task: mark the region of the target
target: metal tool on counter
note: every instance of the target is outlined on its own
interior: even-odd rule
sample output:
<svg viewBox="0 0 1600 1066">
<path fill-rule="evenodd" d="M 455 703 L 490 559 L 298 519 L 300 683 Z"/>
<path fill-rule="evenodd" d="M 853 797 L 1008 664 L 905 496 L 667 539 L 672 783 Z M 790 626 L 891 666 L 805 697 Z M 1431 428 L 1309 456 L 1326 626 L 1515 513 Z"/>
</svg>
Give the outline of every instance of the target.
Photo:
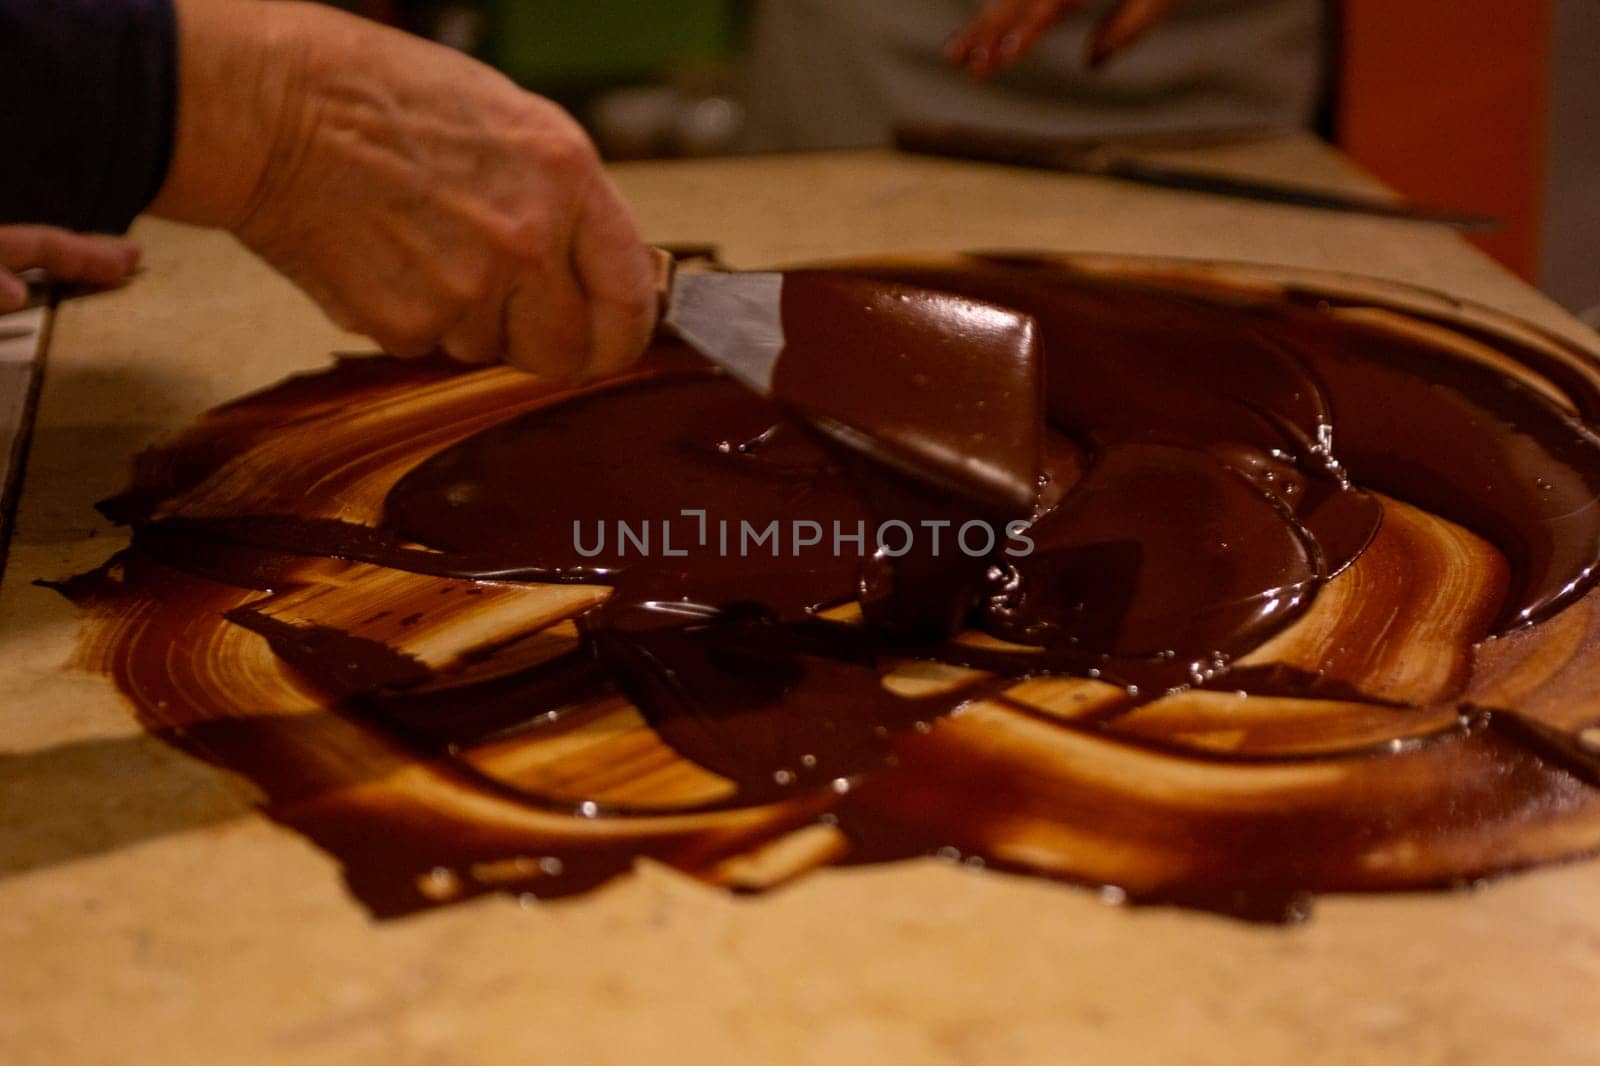
<svg viewBox="0 0 1600 1066">
<path fill-rule="evenodd" d="M 34 271 L 23 276 L 30 284 L 30 301 L 23 309 L 0 316 L 0 573 L 3 573 L 17 495 L 20 489 L 23 465 L 39 386 L 41 357 L 47 332 L 49 309 L 42 284 L 32 284 L 43 280 Z"/>
<path fill-rule="evenodd" d="M 41 269 L 29 269 L 18 275 L 28 287 L 28 300 L 22 308 L 0 316 L 0 573 L 3 573 L 43 372 L 44 355 L 54 306 L 62 300 L 103 290 L 103 287 L 57 281 Z"/>
<path fill-rule="evenodd" d="M 893 131 L 896 146 L 905 151 L 1109 178 L 1166 188 L 1286 205 L 1445 225 L 1460 229 L 1480 231 L 1498 228 L 1499 218 L 1401 201 L 1384 201 L 1313 188 L 1255 180 L 1143 160 L 1136 153 L 1198 147 L 1241 140 L 1262 139 L 1262 131 L 1181 131 L 1079 139 L 1034 135 L 952 123 L 902 122 Z"/>
<path fill-rule="evenodd" d="M 824 272 L 735 272 L 677 269 L 670 254 L 658 250 L 658 292 L 662 302 L 661 331 L 684 341 L 749 388 L 796 411 L 836 443 L 993 511 L 1029 514 L 1037 494 L 1042 402 L 1042 362 L 1034 319 L 1025 313 L 974 300 L 853 275 Z"/>
</svg>

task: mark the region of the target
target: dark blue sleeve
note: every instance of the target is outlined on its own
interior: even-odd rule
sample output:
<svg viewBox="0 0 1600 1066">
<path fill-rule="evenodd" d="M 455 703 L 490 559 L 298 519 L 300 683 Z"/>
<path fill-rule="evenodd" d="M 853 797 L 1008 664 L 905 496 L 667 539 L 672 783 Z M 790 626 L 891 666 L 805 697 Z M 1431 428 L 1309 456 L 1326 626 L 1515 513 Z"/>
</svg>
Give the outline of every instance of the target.
<svg viewBox="0 0 1600 1066">
<path fill-rule="evenodd" d="M 46 223 L 79 230 L 122 232 L 156 195 L 166 175 L 173 144 L 177 90 L 176 26 L 171 0 L 0 0 L 0 222 Z"/>
</svg>

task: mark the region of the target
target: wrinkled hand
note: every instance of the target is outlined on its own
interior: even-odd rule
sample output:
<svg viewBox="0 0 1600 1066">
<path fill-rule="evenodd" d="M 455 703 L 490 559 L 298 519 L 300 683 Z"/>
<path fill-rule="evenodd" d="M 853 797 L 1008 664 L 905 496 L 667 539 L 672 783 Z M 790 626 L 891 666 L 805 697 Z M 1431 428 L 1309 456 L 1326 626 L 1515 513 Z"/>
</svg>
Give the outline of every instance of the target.
<svg viewBox="0 0 1600 1066">
<path fill-rule="evenodd" d="M 108 236 L 80 234 L 52 227 L 31 225 L 0 225 L 0 313 L 16 310 L 27 304 L 28 288 L 16 275 L 23 270 L 42 269 L 57 280 L 111 286 L 123 280 L 136 268 L 140 253 L 138 246 L 127 240 Z"/>
<path fill-rule="evenodd" d="M 988 0 L 973 21 L 952 37 L 945 47 L 946 59 L 981 78 L 1021 62 L 1047 30 L 1067 12 L 1082 7 L 1086 0 Z M 1183 0 L 1119 0 L 1097 24 L 1089 39 L 1087 61 L 1092 66 L 1099 66 L 1166 18 Z"/>
<path fill-rule="evenodd" d="M 627 208 L 580 127 L 554 103 L 523 91 L 493 70 L 453 51 L 322 7 L 292 3 L 222 4 L 188 0 L 179 6 L 183 54 L 233 55 L 220 73 L 191 68 L 181 88 L 183 104 L 216 92 L 223 83 L 254 85 L 265 136 L 258 154 L 238 168 L 255 178 L 213 195 L 231 181 L 195 159 L 199 182 L 186 182 L 181 170 L 219 134 L 191 124 L 237 125 L 240 108 L 212 118 L 194 113 L 181 125 L 174 171 L 155 207 L 178 213 L 197 206 L 312 296 L 337 323 L 372 337 L 396 356 L 420 356 L 440 348 L 463 362 L 502 359 L 545 376 L 572 379 L 622 369 L 643 351 L 655 323 L 651 263 Z M 257 26 L 242 52 L 234 29 L 247 10 Z"/>
</svg>

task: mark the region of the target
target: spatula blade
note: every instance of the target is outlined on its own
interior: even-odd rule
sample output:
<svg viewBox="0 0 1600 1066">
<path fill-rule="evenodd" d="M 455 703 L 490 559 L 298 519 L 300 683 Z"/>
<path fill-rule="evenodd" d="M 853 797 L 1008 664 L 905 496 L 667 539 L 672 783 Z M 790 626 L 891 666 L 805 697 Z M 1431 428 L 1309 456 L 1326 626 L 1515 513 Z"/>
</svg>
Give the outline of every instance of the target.
<svg viewBox="0 0 1600 1066">
<path fill-rule="evenodd" d="M 784 344 L 781 303 L 783 274 L 772 272 L 681 274 L 674 279 L 664 323 L 680 338 L 761 395 L 771 394 L 773 369 Z"/>
</svg>

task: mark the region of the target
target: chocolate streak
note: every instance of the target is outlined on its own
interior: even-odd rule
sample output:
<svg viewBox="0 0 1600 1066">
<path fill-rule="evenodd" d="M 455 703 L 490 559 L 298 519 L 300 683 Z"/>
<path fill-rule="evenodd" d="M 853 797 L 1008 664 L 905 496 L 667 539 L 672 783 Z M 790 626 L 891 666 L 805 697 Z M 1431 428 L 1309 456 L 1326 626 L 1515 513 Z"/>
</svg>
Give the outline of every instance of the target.
<svg viewBox="0 0 1600 1066">
<path fill-rule="evenodd" d="M 760 889 L 815 865 L 937 854 L 1255 917 L 1292 917 L 1307 892 L 1446 884 L 1600 845 L 1594 756 L 1509 707 L 1466 706 L 1473 644 L 1583 600 L 1600 566 L 1600 441 L 1580 418 L 1532 383 L 1422 336 L 1338 315 L 1327 304 L 1101 280 L 1045 260 L 983 258 L 952 265 L 860 268 L 857 274 L 983 300 L 1035 316 L 1045 358 L 1045 423 L 961 429 L 1003 457 L 1042 453 L 1040 502 L 1020 555 L 1005 520 L 845 452 L 673 345 L 662 343 L 630 378 L 568 397 L 521 380 L 450 394 L 462 375 L 350 363 L 244 402 L 145 464 L 118 511 L 136 530 L 115 571 L 66 589 L 105 618 L 100 659 L 166 736 L 262 783 L 271 813 L 340 855 L 357 894 L 382 914 L 498 887 L 545 897 L 588 889 L 649 854 L 717 883 Z M 257 634 L 331 716 L 266 719 L 232 710 L 202 659 L 241 654 L 243 633 Z M 789 343 L 845 364 L 859 400 L 895 352 L 828 334 L 826 308 L 793 295 L 784 304 Z M 1377 574 L 1397 649 L 1352 626 L 1364 605 L 1319 605 L 1319 590 Z M 297 470 L 262 414 L 315 408 L 300 433 L 326 432 L 329 471 Z M 538 622 L 440 654 L 425 633 L 484 624 L 535 602 Z M 1433 682 L 1347 666 L 1349 642 L 1377 640 L 1379 655 L 1431 657 Z M 399 410 L 408 398 L 443 421 L 339 428 L 341 396 L 352 409 Z M 348 755 L 339 771 L 291 766 L 297 729 Z M 873 531 L 894 520 L 913 530 L 910 552 L 872 551 Z M 782 528 L 782 544 L 739 552 L 741 529 Z M 866 530 L 866 555 L 834 551 L 834 530 Z M 968 412 L 1008 383 L 980 368 Z M 398 765 L 418 765 L 426 784 L 376 785 Z M 814 523 L 823 543 L 796 549 L 787 538 L 794 522 Z M 260 483 L 241 488 L 228 465 L 250 454 Z M 374 432 L 393 453 L 381 467 L 361 458 Z M 957 547 L 964 526 L 992 548 L 973 557 Z M 1594 393 L 1566 396 L 1578 411 L 1600 410 Z"/>
</svg>

